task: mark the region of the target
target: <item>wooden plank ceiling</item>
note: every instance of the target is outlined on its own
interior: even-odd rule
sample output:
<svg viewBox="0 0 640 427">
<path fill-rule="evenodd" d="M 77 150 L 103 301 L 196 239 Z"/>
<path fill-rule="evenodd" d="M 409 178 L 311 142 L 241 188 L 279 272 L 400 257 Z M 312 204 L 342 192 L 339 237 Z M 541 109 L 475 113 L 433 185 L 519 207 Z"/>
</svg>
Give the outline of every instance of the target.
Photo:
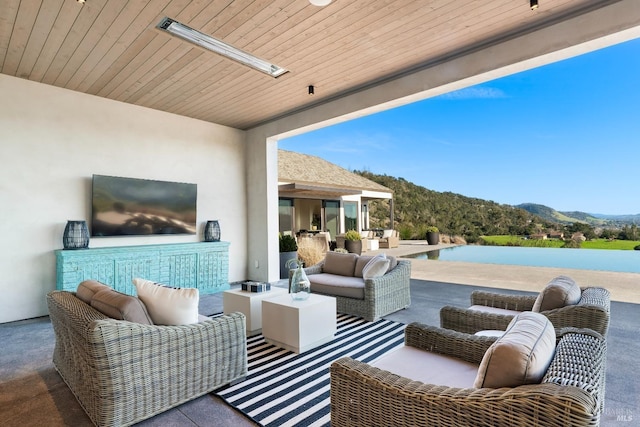
<svg viewBox="0 0 640 427">
<path fill-rule="evenodd" d="M 328 7 L 315 7 L 306 0 L 146 0 L 87 0 L 83 6 L 74 0 L 0 0 L 0 69 L 2 73 L 77 91 L 243 129 L 247 129 L 272 119 L 420 67 L 474 47 L 502 39 L 577 13 L 605 1 L 585 0 L 539 0 L 540 8 L 532 12 L 528 0 L 335 0 Z M 156 26 L 165 15 L 287 69 L 288 73 L 276 79 L 157 30 Z M 315 85 L 315 95 L 308 95 L 308 85 Z"/>
</svg>

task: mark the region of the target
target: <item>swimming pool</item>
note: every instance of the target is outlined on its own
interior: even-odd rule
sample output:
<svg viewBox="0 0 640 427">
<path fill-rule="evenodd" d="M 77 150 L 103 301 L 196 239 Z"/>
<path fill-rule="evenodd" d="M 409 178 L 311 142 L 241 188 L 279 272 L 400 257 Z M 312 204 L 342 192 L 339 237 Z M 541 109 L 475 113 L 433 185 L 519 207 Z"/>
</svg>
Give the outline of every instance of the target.
<svg viewBox="0 0 640 427">
<path fill-rule="evenodd" d="M 452 261 L 460 261 L 478 263 L 518 265 L 526 266 L 549 267 L 640 273 L 640 251 L 554 248 L 508 247 L 490 246 L 464 245 L 433 251 L 428 251 L 406 256 L 406 258 Z"/>
</svg>

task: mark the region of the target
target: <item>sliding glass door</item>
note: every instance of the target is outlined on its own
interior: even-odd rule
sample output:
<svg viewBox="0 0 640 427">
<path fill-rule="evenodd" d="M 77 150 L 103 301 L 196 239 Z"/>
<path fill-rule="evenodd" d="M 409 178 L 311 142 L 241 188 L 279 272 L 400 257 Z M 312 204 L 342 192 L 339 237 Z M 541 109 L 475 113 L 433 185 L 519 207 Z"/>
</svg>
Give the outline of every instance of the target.
<svg viewBox="0 0 640 427">
<path fill-rule="evenodd" d="M 325 230 L 330 232 L 330 238 L 335 241 L 335 237 L 340 231 L 339 223 L 340 215 L 340 201 L 335 201 L 327 200 L 323 201 L 324 225 Z"/>
<path fill-rule="evenodd" d="M 358 231 L 357 222 L 357 202 L 346 201 L 343 202 L 344 206 L 344 216 L 345 232 L 350 230 L 354 230 Z"/>
<path fill-rule="evenodd" d="M 293 235 L 294 221 L 294 205 L 292 199 L 279 199 L 279 232 L 283 235 Z"/>
</svg>

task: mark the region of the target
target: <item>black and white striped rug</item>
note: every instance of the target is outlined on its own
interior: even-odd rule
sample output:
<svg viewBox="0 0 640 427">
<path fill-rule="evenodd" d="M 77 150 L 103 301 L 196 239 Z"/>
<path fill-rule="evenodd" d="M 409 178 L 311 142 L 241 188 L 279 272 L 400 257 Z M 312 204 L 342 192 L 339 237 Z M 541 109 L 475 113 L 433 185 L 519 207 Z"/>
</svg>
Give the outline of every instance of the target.
<svg viewBox="0 0 640 427">
<path fill-rule="evenodd" d="M 248 374 L 246 380 L 217 393 L 221 398 L 256 422 L 264 426 L 330 426 L 330 385 L 329 368 L 332 362 L 344 356 L 348 356 L 360 361 L 369 362 L 389 351 L 403 345 L 405 325 L 383 319 L 372 323 L 357 317 L 337 314 L 337 332 L 333 341 L 299 355 L 266 343 L 261 335 L 248 339 Z"/>
</svg>

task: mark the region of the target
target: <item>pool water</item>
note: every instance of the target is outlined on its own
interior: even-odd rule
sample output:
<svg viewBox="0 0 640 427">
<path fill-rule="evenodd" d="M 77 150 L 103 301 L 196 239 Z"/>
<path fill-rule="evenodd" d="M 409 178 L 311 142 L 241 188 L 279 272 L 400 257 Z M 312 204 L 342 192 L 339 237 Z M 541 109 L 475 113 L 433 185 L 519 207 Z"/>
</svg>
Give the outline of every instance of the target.
<svg viewBox="0 0 640 427">
<path fill-rule="evenodd" d="M 432 251 L 428 251 L 406 256 L 406 258 L 452 261 L 460 261 L 476 263 L 501 264 L 544 267 L 552 267 L 623 272 L 640 273 L 640 251 L 628 250 L 608 250 L 586 249 L 511 247 L 465 245 Z"/>
</svg>

